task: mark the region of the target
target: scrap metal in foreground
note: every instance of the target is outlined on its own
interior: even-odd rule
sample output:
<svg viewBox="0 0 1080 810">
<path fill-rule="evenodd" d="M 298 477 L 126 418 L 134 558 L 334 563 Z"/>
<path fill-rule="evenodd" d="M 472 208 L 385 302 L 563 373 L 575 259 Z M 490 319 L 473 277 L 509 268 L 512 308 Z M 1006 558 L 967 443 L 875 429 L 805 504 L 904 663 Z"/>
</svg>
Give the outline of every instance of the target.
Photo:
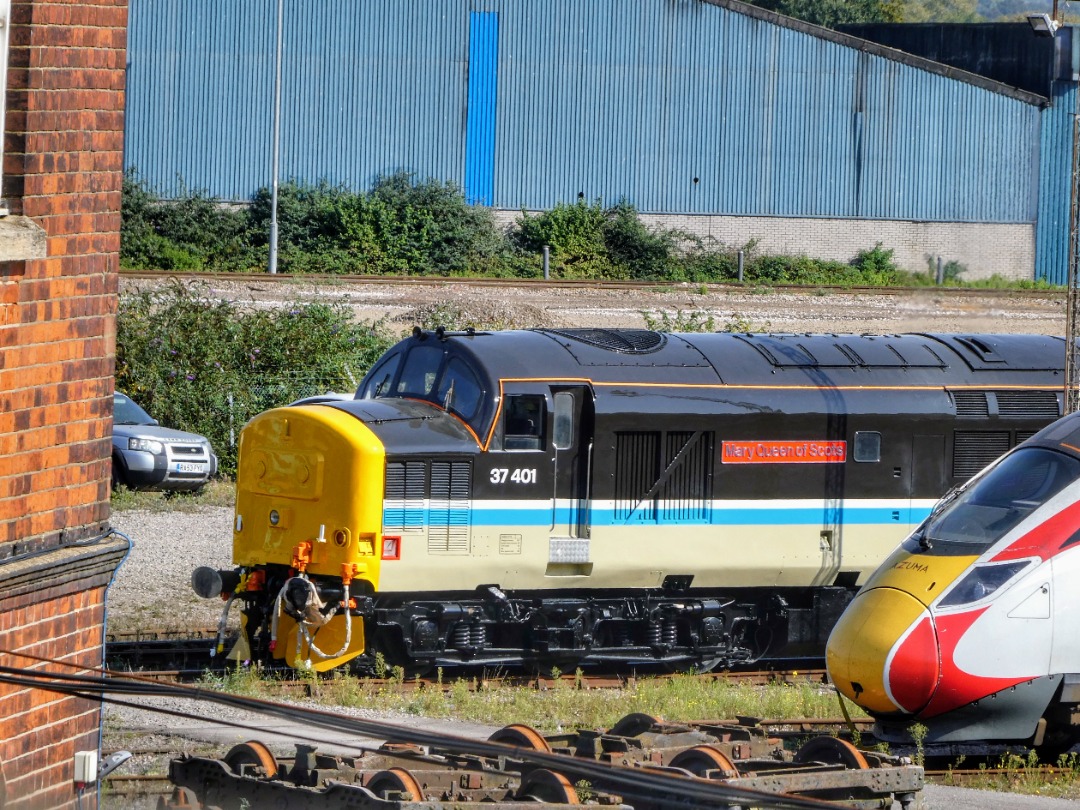
<svg viewBox="0 0 1080 810">
<path fill-rule="evenodd" d="M 813 737 L 792 754 L 754 723 L 666 723 L 644 714 L 631 714 L 607 731 L 585 731 L 545 736 L 524 725 L 508 725 L 491 736 L 486 749 L 494 754 L 462 753 L 445 747 L 392 743 L 358 757 L 328 756 L 311 746 L 298 744 L 294 758 L 278 760 L 264 744 L 253 740 L 233 747 L 221 760 L 186 755 L 170 762 L 170 779 L 176 787 L 171 799 L 159 802 L 159 808 L 260 807 L 289 808 L 464 808 L 559 807 L 584 804 L 651 810 L 674 807 L 775 808 L 854 807 L 863 808 L 910 807 L 923 785 L 923 770 L 905 759 L 864 751 L 837 737 Z"/>
</svg>

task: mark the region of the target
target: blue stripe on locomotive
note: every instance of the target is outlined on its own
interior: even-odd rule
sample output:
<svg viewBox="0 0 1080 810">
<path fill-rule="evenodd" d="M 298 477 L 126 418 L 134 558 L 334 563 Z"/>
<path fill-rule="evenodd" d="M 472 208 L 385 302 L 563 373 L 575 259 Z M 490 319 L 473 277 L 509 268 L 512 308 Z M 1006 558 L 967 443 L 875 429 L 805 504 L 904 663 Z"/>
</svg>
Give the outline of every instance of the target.
<svg viewBox="0 0 1080 810">
<path fill-rule="evenodd" d="M 930 507 L 860 507 L 854 506 L 834 507 L 797 507 L 785 508 L 765 504 L 760 508 L 731 508 L 713 509 L 710 520 L 684 519 L 647 516 L 637 520 L 627 520 L 616 516 L 614 509 L 593 508 L 588 512 L 591 527 L 650 525 L 799 525 L 826 523 L 841 523 L 845 525 L 892 525 L 902 521 L 906 512 L 907 522 L 918 523 L 930 513 Z M 424 509 L 387 510 L 385 524 L 387 528 L 470 525 L 476 527 L 546 526 L 570 523 L 577 519 L 578 511 L 569 507 L 561 507 L 554 510 L 548 505 L 530 509 L 512 508 L 487 508 L 480 506 L 442 510 L 445 520 L 424 520 Z"/>
</svg>

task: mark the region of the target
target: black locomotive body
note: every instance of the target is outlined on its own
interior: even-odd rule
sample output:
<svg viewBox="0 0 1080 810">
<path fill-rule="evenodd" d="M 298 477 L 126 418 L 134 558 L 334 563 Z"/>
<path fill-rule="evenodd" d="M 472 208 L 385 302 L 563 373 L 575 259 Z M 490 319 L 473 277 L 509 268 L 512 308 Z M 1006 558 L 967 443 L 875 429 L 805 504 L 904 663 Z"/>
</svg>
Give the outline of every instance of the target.
<svg viewBox="0 0 1080 810">
<path fill-rule="evenodd" d="M 829 631 L 856 588 L 924 517 L 941 494 L 1061 415 L 1064 344 L 1061 338 L 1015 335 L 808 335 L 666 334 L 648 331 L 591 329 L 494 332 L 420 332 L 392 348 L 368 373 L 354 399 L 315 399 L 263 413 L 241 435 L 233 572 L 201 573 L 201 592 L 223 591 L 243 603 L 246 653 L 324 670 L 381 653 L 391 663 L 565 666 L 655 662 L 702 667 L 751 661 L 763 656 L 820 655 Z"/>
</svg>

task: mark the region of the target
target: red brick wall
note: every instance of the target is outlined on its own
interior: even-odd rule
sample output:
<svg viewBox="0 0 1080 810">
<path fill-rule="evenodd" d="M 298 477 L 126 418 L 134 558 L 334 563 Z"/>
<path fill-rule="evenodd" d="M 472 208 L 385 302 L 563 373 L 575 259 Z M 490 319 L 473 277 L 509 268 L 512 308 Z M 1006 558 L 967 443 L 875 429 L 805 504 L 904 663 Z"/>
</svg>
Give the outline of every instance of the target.
<svg viewBox="0 0 1080 810">
<path fill-rule="evenodd" d="M 2 194 L 13 214 L 25 214 L 47 232 L 47 259 L 0 264 L 0 649 L 89 665 L 100 665 L 104 589 L 122 553 L 120 541 L 107 537 L 111 406 L 119 239 L 127 0 L 13 0 L 10 37 Z M 97 748 L 100 714 L 97 705 L 45 691 L 0 685 L 0 804 L 7 808 L 74 808 L 73 753 Z M 4 656 L 4 664 L 41 667 L 30 659 Z M 84 808 L 96 806 L 93 794 L 81 801 Z"/>
</svg>

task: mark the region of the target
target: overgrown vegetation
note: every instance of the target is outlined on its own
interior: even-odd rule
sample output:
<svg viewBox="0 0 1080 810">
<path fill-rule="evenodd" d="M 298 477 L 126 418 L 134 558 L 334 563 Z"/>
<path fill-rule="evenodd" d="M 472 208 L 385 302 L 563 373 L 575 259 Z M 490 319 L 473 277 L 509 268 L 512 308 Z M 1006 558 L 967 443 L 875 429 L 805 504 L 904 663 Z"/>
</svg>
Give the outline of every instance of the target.
<svg viewBox="0 0 1080 810">
<path fill-rule="evenodd" d="M 521 722 L 547 733 L 580 728 L 609 728 L 628 713 L 643 712 L 671 722 L 713 720 L 746 716 L 784 719 L 800 717 L 834 717 L 837 708 L 834 690 L 810 683 L 759 686 L 732 681 L 716 681 L 687 676 L 661 679 L 642 676 L 620 689 L 582 689 L 580 679 L 556 681 L 551 689 L 539 690 L 502 683 L 497 674 L 487 673 L 482 689 L 476 689 L 476 678 L 455 678 L 433 688 L 403 690 L 361 677 L 336 672 L 309 682 L 313 699 L 320 703 L 500 725 Z M 280 698 L 273 679 L 266 678 L 257 667 L 247 667 L 223 676 L 204 676 L 205 685 L 257 697 Z M 405 678 L 399 670 L 383 673 L 394 681 Z"/>
<path fill-rule="evenodd" d="M 301 303 L 271 308 L 238 305 L 214 298 L 206 287 L 174 284 L 121 297 L 117 319 L 116 388 L 131 396 L 163 425 L 199 432 L 210 439 L 218 455 L 220 472 L 234 476 L 236 467 L 235 439 L 243 425 L 255 414 L 298 398 L 333 391 L 352 391 L 367 368 L 393 341 L 375 324 L 354 324 L 348 308 L 341 304 Z"/>
<path fill-rule="evenodd" d="M 155 512 L 194 512 L 206 507 L 232 507 L 235 502 L 235 489 L 233 481 L 227 478 L 218 478 L 210 481 L 197 492 L 133 490 L 123 486 L 118 487 L 111 492 L 111 509 L 113 513 L 132 510 Z"/>
<path fill-rule="evenodd" d="M 1061 754 L 1054 763 L 1047 765 L 1041 762 L 1035 751 L 1030 751 L 1025 755 L 1010 753 L 1002 754 L 993 764 L 980 763 L 974 774 L 965 772 L 965 757 L 961 756 L 941 781 L 945 784 L 955 784 L 977 789 L 1001 791 L 1037 796 L 1072 799 L 1080 798 L 1080 755 L 1074 752 Z"/>
<path fill-rule="evenodd" d="M 543 274 L 543 246 L 550 247 L 550 278 L 709 283 L 738 281 L 740 254 L 743 259 L 742 281 L 748 285 L 804 284 L 849 286 L 935 284 L 935 272 L 912 274 L 897 267 L 892 250 L 878 244 L 859 252 L 848 262 L 763 253 L 755 240 L 736 246 L 668 228 L 645 225 L 634 206 L 625 200 L 606 208 L 600 200 L 558 204 L 548 211 L 522 214 L 506 232 L 498 228 L 490 209 L 468 205 L 455 185 L 399 173 L 377 179 L 370 190 L 356 193 L 340 185 L 286 183 L 280 188 L 278 270 L 284 273 L 474 276 L 540 278 Z M 133 170 L 125 175 L 120 259 L 125 268 L 149 270 L 263 271 L 267 266 L 270 207 L 270 191 L 261 189 L 249 206 L 224 206 L 197 190 L 185 190 L 177 200 L 159 200 Z M 947 283 L 960 283 L 962 265 L 948 264 Z"/>
</svg>

